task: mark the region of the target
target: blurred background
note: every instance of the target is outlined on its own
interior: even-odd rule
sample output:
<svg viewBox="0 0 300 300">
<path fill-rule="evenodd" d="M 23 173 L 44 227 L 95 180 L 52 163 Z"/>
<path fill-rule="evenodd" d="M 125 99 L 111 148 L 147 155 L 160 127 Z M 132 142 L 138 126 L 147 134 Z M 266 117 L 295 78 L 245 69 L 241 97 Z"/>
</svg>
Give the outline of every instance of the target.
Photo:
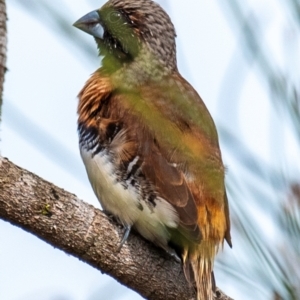
<svg viewBox="0 0 300 300">
<path fill-rule="evenodd" d="M 171 16 L 177 30 L 178 63 L 180 72 L 196 89 L 204 100 L 212 115 L 218 128 L 223 159 L 227 167 L 227 178 L 232 224 L 233 250 L 225 244 L 223 253 L 218 254 L 215 271 L 218 286 L 236 300 L 300 299 L 300 54 L 300 0 L 232 0 L 228 1 L 206 0 L 172 1 L 158 1 Z M 8 0 L 7 5 L 8 25 L 8 71 L 5 78 L 1 130 L 1 154 L 20 166 L 69 191 L 95 206 L 100 207 L 90 187 L 78 151 L 76 124 L 77 94 L 89 76 L 100 64 L 94 41 L 90 36 L 72 27 L 73 22 L 88 12 L 101 6 L 106 1 L 86 0 L 77 1 L 67 0 Z M 125 300 L 139 300 L 140 296 L 89 266 L 41 241 L 34 236 L 0 220 L 0 300 L 94 300 L 98 299 Z"/>
</svg>

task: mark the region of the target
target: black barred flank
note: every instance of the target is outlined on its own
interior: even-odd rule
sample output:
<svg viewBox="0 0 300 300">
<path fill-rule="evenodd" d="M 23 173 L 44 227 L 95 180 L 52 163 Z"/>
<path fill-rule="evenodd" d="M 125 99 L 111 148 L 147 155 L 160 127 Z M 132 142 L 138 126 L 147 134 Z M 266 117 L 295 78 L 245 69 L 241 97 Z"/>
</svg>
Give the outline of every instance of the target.
<svg viewBox="0 0 300 300">
<path fill-rule="evenodd" d="M 88 127 L 81 123 L 78 124 L 79 143 L 80 147 L 88 151 L 91 151 L 94 155 L 98 153 L 103 150 L 104 146 L 99 142 L 99 138 L 98 129 L 94 127 Z"/>
</svg>

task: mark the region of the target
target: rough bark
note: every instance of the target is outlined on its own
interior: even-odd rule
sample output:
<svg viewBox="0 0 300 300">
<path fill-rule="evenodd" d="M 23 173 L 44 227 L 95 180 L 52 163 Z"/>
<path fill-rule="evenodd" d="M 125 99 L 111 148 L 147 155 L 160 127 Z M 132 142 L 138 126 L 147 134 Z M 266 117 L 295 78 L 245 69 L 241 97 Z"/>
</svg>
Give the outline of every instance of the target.
<svg viewBox="0 0 300 300">
<path fill-rule="evenodd" d="M 115 222 L 99 210 L 77 198 L 74 194 L 70 194 L 62 189 L 15 165 L 8 160 L 0 156 L 0 218 L 9 222 L 37 236 L 46 242 L 74 256 L 116 279 L 121 283 L 136 291 L 145 298 L 158 300 L 189 299 L 195 299 L 194 290 L 188 287 L 182 271 L 181 265 L 171 258 L 163 251 L 155 247 L 135 234 L 133 232 L 119 253 L 118 248 L 123 231 Z M 219 291 L 216 299 L 231 299 Z"/>
</svg>

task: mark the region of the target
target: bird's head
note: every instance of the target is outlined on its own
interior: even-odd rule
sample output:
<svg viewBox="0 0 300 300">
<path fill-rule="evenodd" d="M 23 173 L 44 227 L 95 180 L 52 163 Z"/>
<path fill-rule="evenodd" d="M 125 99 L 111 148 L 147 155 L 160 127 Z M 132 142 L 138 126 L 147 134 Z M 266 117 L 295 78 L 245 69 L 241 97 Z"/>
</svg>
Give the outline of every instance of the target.
<svg viewBox="0 0 300 300">
<path fill-rule="evenodd" d="M 172 72 L 177 70 L 176 55 L 176 48 L 175 39 L 176 35 L 174 27 L 167 13 L 157 4 L 150 0 L 109 0 L 103 7 L 87 14 L 74 23 L 74 26 L 92 35 L 95 39 L 98 45 L 100 55 L 103 56 L 103 67 L 112 72 L 119 70 L 124 67 L 127 69 L 129 65 L 133 65 L 147 73 L 147 68 L 154 65 L 167 72 Z M 148 72 L 153 74 L 153 69 Z"/>
</svg>

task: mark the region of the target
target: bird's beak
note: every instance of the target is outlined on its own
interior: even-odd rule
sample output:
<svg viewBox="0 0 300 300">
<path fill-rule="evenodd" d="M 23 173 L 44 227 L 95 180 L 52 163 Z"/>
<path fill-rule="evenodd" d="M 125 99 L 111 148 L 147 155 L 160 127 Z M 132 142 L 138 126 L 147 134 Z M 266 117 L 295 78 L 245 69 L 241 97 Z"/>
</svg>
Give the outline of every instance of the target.
<svg viewBox="0 0 300 300">
<path fill-rule="evenodd" d="M 96 10 L 89 13 L 82 17 L 73 24 L 73 26 L 97 38 L 103 39 L 104 30 L 100 22 L 100 17 L 97 11 Z"/>
</svg>

